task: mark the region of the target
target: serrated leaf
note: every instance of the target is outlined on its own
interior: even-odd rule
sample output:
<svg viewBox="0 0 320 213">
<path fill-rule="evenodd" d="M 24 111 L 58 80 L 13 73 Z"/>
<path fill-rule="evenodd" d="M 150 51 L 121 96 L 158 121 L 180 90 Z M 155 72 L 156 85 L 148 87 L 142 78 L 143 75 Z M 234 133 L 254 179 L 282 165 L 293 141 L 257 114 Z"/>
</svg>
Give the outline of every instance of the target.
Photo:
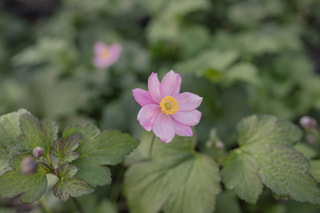
<svg viewBox="0 0 320 213">
<path fill-rule="evenodd" d="M 21 163 L 22 159 L 28 155 L 24 154 L 20 154 L 22 155 L 14 156 L 10 161 L 10 167 L 15 170 L 8 171 L 0 177 L 0 195 L 4 198 L 11 198 L 18 195 L 22 194 L 21 197 L 22 202 L 26 203 L 30 203 L 39 200 L 46 190 L 47 186 L 46 174 L 47 172 L 40 164 L 38 170 L 35 174 L 27 175 L 23 174 L 21 170 Z"/>
<path fill-rule="evenodd" d="M 9 163 L 8 163 L 10 158 L 9 155 L 8 151 L 5 147 L 0 145 L 0 176 L 11 168 L 9 168 Z"/>
<path fill-rule="evenodd" d="M 56 140 L 53 144 L 52 153 L 59 158 L 59 160 L 66 162 L 70 162 L 78 158 L 80 154 L 79 153 L 75 151 L 78 147 L 82 138 L 82 137 L 81 133 L 78 133 L 71 135 L 61 140 Z"/>
<path fill-rule="evenodd" d="M 301 136 L 301 130 L 288 121 L 279 120 L 273 116 L 263 115 L 254 115 L 242 120 L 238 126 L 239 135 L 238 140 L 240 147 L 231 153 L 228 158 L 222 171 L 223 181 L 228 189 L 234 189 L 240 198 L 251 203 L 255 203 L 262 191 L 262 183 L 279 197 L 288 197 L 301 202 L 308 202 L 318 204 L 320 203 L 320 191 L 315 180 L 308 174 L 309 163 L 305 157 L 294 148 L 294 146 Z"/>
<path fill-rule="evenodd" d="M 261 193 L 263 189 L 263 184 L 262 184 L 259 176 L 256 172 L 257 166 L 253 158 L 249 155 L 242 156 L 240 151 L 234 151 L 229 157 L 225 164 L 224 169 L 222 172 L 223 181 L 229 189 L 234 189 L 238 196 L 246 201 L 250 203 L 255 203 Z"/>
<path fill-rule="evenodd" d="M 21 134 L 19 123 L 19 119 L 20 115 L 25 113 L 28 112 L 24 109 L 20 109 L 19 111 L 6 114 L 1 116 L 0 119 L 0 133 L 1 137 L 0 138 L 0 175 L 3 175 L 2 174 L 10 169 L 9 164 L 9 159 L 14 155 L 20 153 L 21 148 L 17 142 L 16 138 Z"/>
<path fill-rule="evenodd" d="M 111 180 L 110 171 L 105 165 L 115 165 L 119 163 L 123 160 L 124 156 L 130 153 L 137 145 L 139 142 L 127 134 L 122 134 L 121 132 L 114 130 L 108 130 L 101 132 L 94 125 L 88 125 L 83 127 L 79 127 L 79 126 L 67 128 L 64 133 L 64 138 L 68 136 L 68 134 L 81 133 L 83 137 L 77 150 L 80 154 L 79 158 L 72 163 L 80 170 L 76 173 L 76 177 L 84 180 L 95 188 L 98 185 L 102 185 L 109 184 Z"/>
<path fill-rule="evenodd" d="M 58 168 L 57 173 L 60 178 L 60 179 L 55 185 L 53 188 L 53 192 L 55 196 L 59 198 L 60 200 L 64 201 L 68 200 L 70 196 L 73 197 L 77 197 L 92 193 L 94 190 L 94 188 L 84 181 L 74 176 L 77 173 L 78 169 L 74 165 L 64 164 Z"/>
<path fill-rule="evenodd" d="M 156 139 L 154 145 L 152 153 L 152 160 L 145 160 L 135 164 L 129 168 L 125 176 L 125 192 L 131 212 L 136 213 L 153 213 L 158 212 L 162 209 L 167 213 L 182 212 L 186 213 L 190 212 L 213 212 L 215 204 L 215 197 L 220 191 L 218 168 L 213 160 L 202 154 L 195 152 L 193 148 L 193 139 L 180 137 L 176 137 L 171 143 L 167 144 L 162 143 L 159 139 Z M 134 152 L 143 152 L 137 155 L 143 158 L 147 156 L 150 144 L 151 138 L 147 136 L 142 139 L 140 147 Z"/>
<path fill-rule="evenodd" d="M 300 139 L 302 134 L 300 129 L 298 128 L 290 122 L 285 120 L 280 120 L 273 116 L 263 115 L 254 115 L 242 120 L 238 125 L 238 141 L 240 146 L 248 145 L 253 144 L 265 144 L 267 143 L 271 145 L 287 145 L 291 146 L 295 145 L 299 138 Z"/>
<path fill-rule="evenodd" d="M 76 176 L 87 181 L 90 184 L 95 187 L 95 186 L 99 185 L 101 186 L 106 184 L 110 184 L 112 179 L 111 178 L 111 173 L 110 169 L 106 166 L 101 165 L 94 162 L 87 158 L 80 158 L 82 159 L 77 159 L 77 160 L 76 164 L 79 169 L 79 170 Z"/>
<path fill-rule="evenodd" d="M 34 116 L 29 113 L 26 113 L 20 116 L 20 127 L 22 134 L 18 139 L 19 143 L 29 152 L 31 153 L 34 148 L 38 147 L 42 147 L 44 150 L 44 156 L 46 156 L 50 155 L 52 146 L 57 137 L 58 128 L 55 122 L 47 120 L 42 123 Z"/>
<path fill-rule="evenodd" d="M 2 115 L 0 118 L 0 136 L 1 134 L 0 140 L 0 144 L 7 147 L 11 150 L 13 148 L 17 145 L 17 143 L 16 139 L 21 133 L 19 122 L 19 119 L 21 115 L 26 113 L 28 112 L 24 109 L 20 109 L 19 111 L 6 114 Z M 13 152 L 12 154 L 17 154 L 17 152 Z"/>
<path fill-rule="evenodd" d="M 308 202 L 316 204 L 320 204 L 320 191 L 315 180 L 311 176 L 308 172 L 310 165 L 309 163 L 302 154 L 291 148 L 280 146 L 273 146 L 269 153 L 266 155 L 258 153 L 259 157 L 256 159 L 258 164 L 260 165 L 260 171 L 259 173 L 264 184 L 279 196 L 288 196 L 295 200 L 302 202 Z"/>
<path fill-rule="evenodd" d="M 74 126 L 65 128 L 63 134 L 63 139 L 67 138 L 69 136 L 74 134 L 79 133 L 82 135 L 82 139 L 80 142 L 81 146 L 79 146 L 77 150 L 82 153 L 83 152 L 88 149 L 91 145 L 90 146 L 90 141 L 94 140 L 94 138 L 100 134 L 100 131 L 96 126 L 92 125 L 87 125 L 83 126 Z"/>
<path fill-rule="evenodd" d="M 76 174 L 78 170 L 76 166 L 68 164 L 69 163 L 66 163 L 62 165 L 56 169 L 56 174 L 57 174 L 59 178 L 67 179 L 71 178 Z"/>
</svg>

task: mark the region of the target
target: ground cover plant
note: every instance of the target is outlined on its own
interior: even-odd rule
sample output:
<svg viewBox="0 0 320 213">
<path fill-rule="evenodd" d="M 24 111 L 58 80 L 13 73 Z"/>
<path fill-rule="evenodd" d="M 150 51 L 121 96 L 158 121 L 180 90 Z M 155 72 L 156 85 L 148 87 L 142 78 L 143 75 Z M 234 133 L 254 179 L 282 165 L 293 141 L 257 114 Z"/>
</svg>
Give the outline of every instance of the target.
<svg viewBox="0 0 320 213">
<path fill-rule="evenodd" d="M 320 116 L 320 31 L 319 0 L 298 1 L 280 0 L 109 0 L 47 0 L 39 1 L 5 0 L 0 3 L 0 212 L 68 212 L 199 213 L 236 213 L 240 212 L 285 213 L 320 212 L 320 140 L 318 123 Z"/>
</svg>

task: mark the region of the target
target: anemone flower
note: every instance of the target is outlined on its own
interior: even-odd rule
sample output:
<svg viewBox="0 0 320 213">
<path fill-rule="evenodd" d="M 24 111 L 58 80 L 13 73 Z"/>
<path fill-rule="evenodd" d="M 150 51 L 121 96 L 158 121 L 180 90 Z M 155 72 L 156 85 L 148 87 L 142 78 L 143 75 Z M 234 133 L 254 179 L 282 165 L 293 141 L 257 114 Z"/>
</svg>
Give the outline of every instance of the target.
<svg viewBox="0 0 320 213">
<path fill-rule="evenodd" d="M 192 137 L 193 133 L 191 126 L 194 126 L 198 124 L 202 115 L 200 111 L 196 110 L 202 102 L 202 97 L 189 92 L 180 93 L 181 78 L 179 74 L 172 70 L 166 74 L 160 84 L 157 73 L 151 73 L 148 79 L 148 91 L 137 88 L 132 90 L 133 96 L 137 103 L 142 107 L 138 114 L 137 119 L 142 127 L 147 131 L 153 131 L 156 136 L 159 137 L 162 142 L 167 143 L 171 142 L 175 135 Z"/>
<path fill-rule="evenodd" d="M 98 42 L 96 42 L 93 49 L 95 56 L 94 60 L 93 61 L 93 65 L 98 68 L 105 68 L 110 66 L 116 62 L 119 58 L 121 53 L 122 48 L 120 44 L 115 43 L 109 46 L 108 46 L 104 43 L 100 41 Z"/>
</svg>

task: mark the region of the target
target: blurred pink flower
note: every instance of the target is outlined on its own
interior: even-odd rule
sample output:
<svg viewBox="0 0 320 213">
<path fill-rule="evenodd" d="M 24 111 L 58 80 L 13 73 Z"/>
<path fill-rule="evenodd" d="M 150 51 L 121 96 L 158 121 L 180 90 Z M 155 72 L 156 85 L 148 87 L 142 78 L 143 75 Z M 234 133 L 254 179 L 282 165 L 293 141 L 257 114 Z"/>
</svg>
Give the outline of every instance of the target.
<svg viewBox="0 0 320 213">
<path fill-rule="evenodd" d="M 149 131 L 153 130 L 154 134 L 159 137 L 162 142 L 167 143 L 171 142 L 175 135 L 186 136 L 191 137 L 193 134 L 191 127 L 198 124 L 202 115 L 200 111 L 195 109 L 202 103 L 202 97 L 192 93 L 186 92 L 180 93 L 181 78 L 179 74 L 172 70 L 166 74 L 160 84 L 157 74 L 153 73 L 149 76 L 148 83 L 148 91 L 137 88 L 132 90 L 133 96 L 137 103 L 142 107 L 139 112 L 137 118 L 140 124 L 145 130 Z"/>
<path fill-rule="evenodd" d="M 93 61 L 94 66 L 100 68 L 105 68 L 110 66 L 116 62 L 119 58 L 122 50 L 121 45 L 116 43 L 109 46 L 108 47 L 105 43 L 98 41 L 100 42 L 96 42 L 93 49 L 95 56 L 95 57 Z"/>
</svg>

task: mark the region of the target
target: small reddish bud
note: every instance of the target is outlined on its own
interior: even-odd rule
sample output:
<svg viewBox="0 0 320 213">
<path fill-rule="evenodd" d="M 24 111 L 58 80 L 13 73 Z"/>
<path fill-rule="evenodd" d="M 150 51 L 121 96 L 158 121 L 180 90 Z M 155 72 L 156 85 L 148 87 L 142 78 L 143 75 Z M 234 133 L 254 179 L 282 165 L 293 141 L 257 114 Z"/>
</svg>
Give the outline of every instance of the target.
<svg viewBox="0 0 320 213">
<path fill-rule="evenodd" d="M 37 172 L 38 168 L 38 164 L 36 160 L 32 157 L 30 156 L 28 156 L 24 158 L 21 163 L 21 169 L 24 174 L 35 174 L 33 173 Z"/>
<path fill-rule="evenodd" d="M 317 121 L 313 118 L 309 116 L 304 116 L 300 118 L 299 122 L 302 128 L 303 127 L 305 129 L 313 129 L 317 127 Z"/>
<path fill-rule="evenodd" d="M 41 147 L 37 147 L 35 148 L 34 148 L 33 152 L 33 156 L 38 158 L 43 156 L 44 152 L 44 149 Z"/>
</svg>

